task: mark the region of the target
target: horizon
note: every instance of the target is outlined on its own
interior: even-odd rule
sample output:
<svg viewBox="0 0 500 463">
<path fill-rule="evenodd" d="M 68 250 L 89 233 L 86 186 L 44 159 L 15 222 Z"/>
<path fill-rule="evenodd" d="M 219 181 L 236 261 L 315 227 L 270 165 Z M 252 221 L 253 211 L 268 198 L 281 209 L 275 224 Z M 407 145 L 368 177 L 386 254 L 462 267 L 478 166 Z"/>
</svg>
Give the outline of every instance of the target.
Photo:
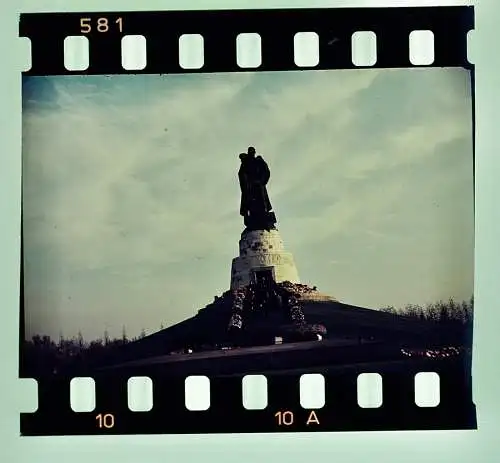
<svg viewBox="0 0 500 463">
<path fill-rule="evenodd" d="M 251 73 L 175 75 L 23 77 L 23 203 L 24 215 L 26 340 L 36 333 L 57 339 L 60 332 L 69 337 L 82 333 L 84 339 L 97 339 L 105 332 L 120 339 L 123 326 L 132 338 L 143 329 L 148 333 L 170 326 L 192 316 L 229 288 L 231 259 L 236 256 L 243 222 L 239 213 L 238 154 L 253 145 L 270 166 L 269 195 L 287 251 L 293 253 L 301 281 L 350 305 L 378 309 L 387 306 L 423 305 L 453 298 L 460 302 L 473 298 L 474 221 L 473 204 L 472 107 L 469 72 L 464 69 L 423 69 L 306 71 L 282 73 Z"/>
<path fill-rule="evenodd" d="M 120 336 L 108 337 L 111 342 L 124 339 L 128 341 L 133 341 L 140 339 L 144 336 L 148 336 L 164 329 L 169 328 L 161 325 L 158 329 L 148 332 L 145 330 L 137 335 L 129 337 L 125 328 L 127 327 L 122 327 L 122 333 Z M 415 308 L 418 310 L 423 310 L 424 314 L 429 311 L 429 306 L 442 303 L 446 304 L 448 302 L 439 300 L 434 303 L 430 303 L 425 306 L 421 306 L 409 303 L 407 306 L 399 308 L 391 307 L 383 307 L 371 310 L 384 311 L 388 309 L 394 309 L 398 312 L 404 312 L 410 308 Z M 106 332 L 103 332 L 102 337 L 94 338 L 85 338 L 81 332 L 78 333 L 70 337 L 65 337 L 64 333 L 60 332 L 57 339 L 64 341 L 77 341 L 80 336 L 84 343 L 90 343 L 96 341 L 106 341 Z M 470 305 L 473 310 L 473 295 L 469 299 L 459 300 L 453 300 L 453 302 L 457 304 L 457 308 L 465 303 Z M 48 336 L 52 342 L 57 342 L 54 338 L 42 333 L 34 333 L 30 338 L 26 338 L 25 341 L 30 341 L 37 336 L 41 338 Z"/>
</svg>

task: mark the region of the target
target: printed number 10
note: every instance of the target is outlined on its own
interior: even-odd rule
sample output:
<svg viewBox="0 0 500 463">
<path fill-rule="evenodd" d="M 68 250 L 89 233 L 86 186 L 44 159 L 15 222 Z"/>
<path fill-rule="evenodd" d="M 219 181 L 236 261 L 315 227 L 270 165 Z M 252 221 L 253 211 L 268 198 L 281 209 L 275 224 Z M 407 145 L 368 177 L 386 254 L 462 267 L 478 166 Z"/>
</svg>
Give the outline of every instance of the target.
<svg viewBox="0 0 500 463">
<path fill-rule="evenodd" d="M 102 17 L 95 20 L 97 32 L 104 33 L 108 32 L 110 29 L 110 24 L 109 19 L 105 17 Z M 92 30 L 92 18 L 80 18 L 80 30 L 82 34 L 89 34 Z M 116 24 L 119 32 L 123 32 L 123 21 L 121 17 L 118 17 L 114 23 Z"/>
<path fill-rule="evenodd" d="M 114 427 L 114 415 L 110 414 L 99 414 L 96 416 L 96 420 L 99 428 L 105 428 L 109 429 Z"/>
<path fill-rule="evenodd" d="M 279 426 L 283 425 L 288 426 L 289 426 L 293 424 L 294 420 L 294 416 L 292 412 L 290 411 L 285 411 L 283 412 L 279 411 L 274 415 L 277 420 Z"/>
</svg>

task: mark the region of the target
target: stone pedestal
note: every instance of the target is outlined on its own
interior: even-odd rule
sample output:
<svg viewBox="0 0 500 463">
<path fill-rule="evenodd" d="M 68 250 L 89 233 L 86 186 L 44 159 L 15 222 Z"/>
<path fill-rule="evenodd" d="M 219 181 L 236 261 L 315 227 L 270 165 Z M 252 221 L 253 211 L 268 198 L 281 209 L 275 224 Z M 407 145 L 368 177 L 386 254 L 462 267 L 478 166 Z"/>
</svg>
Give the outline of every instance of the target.
<svg viewBox="0 0 500 463">
<path fill-rule="evenodd" d="M 231 279 L 231 289 L 235 289 L 239 287 L 247 285 L 254 281 L 258 272 L 264 272 L 271 273 L 274 280 L 277 282 L 289 281 L 293 283 L 300 283 L 299 278 L 292 254 L 285 251 L 282 239 L 278 230 L 264 230 L 246 231 L 242 233 L 239 245 L 239 257 L 234 258 L 232 262 Z"/>
</svg>

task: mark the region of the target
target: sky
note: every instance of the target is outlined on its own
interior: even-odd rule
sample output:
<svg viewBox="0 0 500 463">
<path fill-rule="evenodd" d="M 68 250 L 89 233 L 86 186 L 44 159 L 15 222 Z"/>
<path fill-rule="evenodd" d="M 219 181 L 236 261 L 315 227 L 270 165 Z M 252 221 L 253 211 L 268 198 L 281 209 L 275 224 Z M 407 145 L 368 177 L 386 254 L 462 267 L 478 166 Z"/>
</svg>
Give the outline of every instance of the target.
<svg viewBox="0 0 500 463">
<path fill-rule="evenodd" d="M 473 196 L 472 115 L 469 72 L 462 69 L 423 68 L 419 69 L 306 71 L 271 73 L 25 77 L 23 84 L 23 182 L 26 336 L 41 334 L 70 337 L 80 332 L 87 339 L 101 338 L 105 330 L 112 336 L 121 336 L 123 326 L 129 336 L 152 332 L 192 316 L 229 287 L 232 258 L 236 257 L 243 224 L 239 215 L 238 154 L 254 145 L 272 169 L 268 190 L 285 246 L 293 254 L 302 281 L 343 302 L 369 308 L 429 303 L 440 300 L 470 298 L 473 292 Z"/>
</svg>

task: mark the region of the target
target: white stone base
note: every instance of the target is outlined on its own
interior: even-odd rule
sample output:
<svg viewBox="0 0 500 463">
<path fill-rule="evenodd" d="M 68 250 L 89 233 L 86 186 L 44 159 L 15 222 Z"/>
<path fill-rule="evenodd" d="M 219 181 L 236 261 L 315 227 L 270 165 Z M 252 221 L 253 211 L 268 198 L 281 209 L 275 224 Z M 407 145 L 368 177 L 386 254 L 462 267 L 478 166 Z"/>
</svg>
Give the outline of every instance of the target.
<svg viewBox="0 0 500 463">
<path fill-rule="evenodd" d="M 231 281 L 231 289 L 235 289 L 239 287 L 249 285 L 253 280 L 254 271 L 270 269 L 273 273 L 274 279 L 277 282 L 289 281 L 293 283 L 300 283 L 298 273 L 292 254 L 285 251 L 282 239 L 278 231 L 274 230 L 267 231 L 263 230 L 253 231 L 242 234 L 239 244 L 240 256 L 232 260 Z"/>
</svg>

